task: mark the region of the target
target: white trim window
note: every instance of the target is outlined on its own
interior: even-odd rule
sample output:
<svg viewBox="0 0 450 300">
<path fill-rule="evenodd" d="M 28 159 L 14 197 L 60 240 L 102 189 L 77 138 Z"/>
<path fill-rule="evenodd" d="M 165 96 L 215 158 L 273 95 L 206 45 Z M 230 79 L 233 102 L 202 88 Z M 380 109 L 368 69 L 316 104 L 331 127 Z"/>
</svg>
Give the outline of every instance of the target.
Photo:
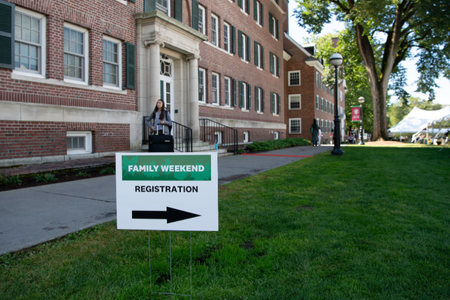
<svg viewBox="0 0 450 300">
<path fill-rule="evenodd" d="M 199 102 L 207 103 L 206 102 L 206 73 L 205 69 L 203 69 L 199 68 L 198 81 L 199 87 L 198 85 L 199 98 Z"/>
<path fill-rule="evenodd" d="M 258 42 L 256 45 L 257 49 L 256 49 L 258 57 L 257 62 L 257 67 L 261 69 L 263 68 L 263 58 L 264 60 L 263 54 L 262 47 Z"/>
<path fill-rule="evenodd" d="M 247 108 L 247 99 L 248 95 L 247 88 L 248 88 L 247 83 L 243 82 L 242 83 L 242 110 L 246 110 Z M 244 0 L 243 2 L 245 2 Z"/>
<path fill-rule="evenodd" d="M 68 131 L 67 134 L 67 154 L 81 154 L 92 153 L 92 132 L 88 131 Z"/>
<path fill-rule="evenodd" d="M 220 99 L 219 79 L 220 80 L 219 74 L 215 73 L 212 73 L 212 103 L 218 105 L 219 105 Z"/>
<path fill-rule="evenodd" d="M 292 134 L 301 134 L 301 118 L 290 118 L 289 121 L 289 133 Z"/>
<path fill-rule="evenodd" d="M 206 26 L 205 21 L 206 16 L 205 14 L 206 10 L 203 6 L 199 5 L 198 8 L 198 31 L 205 35 L 206 35 Z"/>
<path fill-rule="evenodd" d="M 161 11 L 167 15 L 170 16 L 171 7 L 170 6 L 170 2 L 172 1 L 166 0 L 156 0 L 156 9 L 157 9 Z"/>
<path fill-rule="evenodd" d="M 241 57 L 243 61 L 247 61 L 248 60 L 247 55 L 247 35 L 246 35 L 242 33 L 242 57 Z M 244 0 L 243 2 L 245 2 Z"/>
<path fill-rule="evenodd" d="M 299 94 L 295 94 L 297 95 L 289 95 L 289 110 L 300 110 L 301 108 L 301 95 Z"/>
<path fill-rule="evenodd" d="M 316 95 L 316 110 L 319 110 L 319 97 L 320 96 Z"/>
<path fill-rule="evenodd" d="M 213 15 L 211 15 L 211 43 L 216 46 L 219 46 L 219 20 L 217 16 Z"/>
<path fill-rule="evenodd" d="M 214 133 L 215 142 L 216 144 L 221 145 L 223 143 L 222 138 L 222 132 L 219 131 Z"/>
<path fill-rule="evenodd" d="M 288 74 L 289 82 L 289 86 L 300 86 L 301 84 L 300 75 L 300 71 L 289 71 Z"/>
<path fill-rule="evenodd" d="M 258 112 L 262 112 L 262 89 L 259 87 L 258 86 L 256 92 L 255 96 L 257 101 L 256 106 L 257 113 Z"/>
<path fill-rule="evenodd" d="M 122 43 L 118 40 L 105 36 L 103 38 L 103 86 L 109 88 L 117 88 L 121 90 L 122 86 L 122 57 L 121 55 Z"/>
<path fill-rule="evenodd" d="M 23 9 L 16 6 L 15 13 L 15 66 L 14 73 L 21 73 L 24 75 L 36 77 L 45 78 L 46 58 L 46 20 L 45 16 L 40 14 Z"/>
<path fill-rule="evenodd" d="M 323 111 L 324 111 L 324 100 L 321 96 L 320 101 L 320 110 Z"/>
<path fill-rule="evenodd" d="M 64 26 L 64 80 L 73 83 L 82 83 L 87 85 L 89 76 L 88 71 L 88 34 L 88 30 L 71 24 L 66 23 Z"/>
<path fill-rule="evenodd" d="M 231 91 L 231 82 L 230 78 L 226 77 L 224 79 L 224 104 L 226 107 L 230 107 Z"/>
<path fill-rule="evenodd" d="M 243 141 L 244 143 L 248 143 L 249 141 L 249 132 L 243 132 L 243 137 L 244 137 Z"/>
<path fill-rule="evenodd" d="M 263 20 L 262 8 L 262 4 L 258 1 L 257 1 L 253 3 L 255 3 L 255 7 L 256 13 L 255 11 L 256 17 L 256 23 L 262 26 L 263 26 L 262 20 Z"/>
<path fill-rule="evenodd" d="M 231 53 L 231 43 L 230 32 L 230 28 L 231 28 L 229 24 L 225 23 L 224 24 L 224 50 L 229 53 Z"/>
<path fill-rule="evenodd" d="M 247 14 L 247 9 L 248 11 L 247 6 L 247 1 L 245 0 L 240 1 L 242 2 L 241 11 Z"/>
</svg>

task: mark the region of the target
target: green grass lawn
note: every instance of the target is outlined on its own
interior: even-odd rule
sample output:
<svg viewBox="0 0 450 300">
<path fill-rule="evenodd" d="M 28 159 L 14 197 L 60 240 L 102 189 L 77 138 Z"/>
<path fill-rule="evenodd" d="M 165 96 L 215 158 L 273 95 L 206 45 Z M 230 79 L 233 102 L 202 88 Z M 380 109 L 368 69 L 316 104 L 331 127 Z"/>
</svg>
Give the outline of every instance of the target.
<svg viewBox="0 0 450 300">
<path fill-rule="evenodd" d="M 192 299 L 450 299 L 450 148 L 438 153 L 437 148 L 417 147 L 392 148 L 390 147 L 344 147 L 344 157 L 332 157 L 329 152 L 222 186 L 219 190 L 220 223 L 218 232 L 192 232 Z M 149 233 L 145 231 L 117 231 L 114 221 L 26 251 L 0 257 L 0 299 L 187 299 L 162 295 L 150 295 L 150 288 L 155 292 L 190 293 L 190 232 L 175 232 L 171 234 L 172 255 L 169 257 L 169 232 L 151 232 L 150 247 L 152 258 L 151 286 L 149 276 Z M 172 262 L 172 287 L 170 283 L 170 258 Z"/>
</svg>

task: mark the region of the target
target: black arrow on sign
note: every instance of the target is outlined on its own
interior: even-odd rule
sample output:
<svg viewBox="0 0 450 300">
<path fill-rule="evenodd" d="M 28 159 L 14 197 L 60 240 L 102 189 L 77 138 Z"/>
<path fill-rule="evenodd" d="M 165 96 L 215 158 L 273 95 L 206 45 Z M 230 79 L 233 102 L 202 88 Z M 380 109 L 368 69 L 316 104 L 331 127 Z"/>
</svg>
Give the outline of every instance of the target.
<svg viewBox="0 0 450 300">
<path fill-rule="evenodd" d="M 132 211 L 132 219 L 166 219 L 168 224 L 169 223 L 170 223 L 201 216 L 196 214 L 168 207 L 167 206 L 166 211 Z"/>
</svg>

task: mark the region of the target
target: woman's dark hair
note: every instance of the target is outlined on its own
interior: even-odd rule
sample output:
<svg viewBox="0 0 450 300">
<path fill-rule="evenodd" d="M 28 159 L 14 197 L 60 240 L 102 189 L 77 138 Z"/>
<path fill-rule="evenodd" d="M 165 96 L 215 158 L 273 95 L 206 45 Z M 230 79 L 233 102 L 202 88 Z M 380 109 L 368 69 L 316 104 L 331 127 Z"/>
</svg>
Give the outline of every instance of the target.
<svg viewBox="0 0 450 300">
<path fill-rule="evenodd" d="M 164 100 L 160 99 L 158 99 L 157 102 L 160 101 L 161 101 L 163 105 L 162 105 L 160 117 L 160 120 L 163 120 L 165 116 L 165 105 Z M 152 114 L 152 118 L 155 118 L 156 116 L 157 111 L 158 113 L 158 108 L 156 103 L 154 110 Z"/>
</svg>

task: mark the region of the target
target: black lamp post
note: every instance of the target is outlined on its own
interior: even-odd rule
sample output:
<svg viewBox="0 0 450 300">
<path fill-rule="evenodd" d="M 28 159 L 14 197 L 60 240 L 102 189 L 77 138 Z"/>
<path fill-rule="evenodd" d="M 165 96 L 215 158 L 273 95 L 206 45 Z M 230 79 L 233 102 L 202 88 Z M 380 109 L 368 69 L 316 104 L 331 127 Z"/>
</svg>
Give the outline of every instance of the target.
<svg viewBox="0 0 450 300">
<path fill-rule="evenodd" d="M 365 145 L 365 144 L 363 140 L 363 103 L 365 102 L 365 98 L 363 97 L 359 97 L 358 100 L 360 104 L 360 119 L 361 117 L 360 126 L 360 141 L 359 145 Z"/>
<path fill-rule="evenodd" d="M 334 126 L 335 124 L 334 133 L 334 147 L 332 151 L 331 150 L 331 155 L 338 156 L 344 155 L 344 151 L 340 148 L 341 138 L 341 130 L 340 126 L 338 98 L 338 68 L 343 62 L 343 58 L 341 54 L 335 53 L 330 58 L 330 62 L 335 68 L 335 115 Z"/>
</svg>

